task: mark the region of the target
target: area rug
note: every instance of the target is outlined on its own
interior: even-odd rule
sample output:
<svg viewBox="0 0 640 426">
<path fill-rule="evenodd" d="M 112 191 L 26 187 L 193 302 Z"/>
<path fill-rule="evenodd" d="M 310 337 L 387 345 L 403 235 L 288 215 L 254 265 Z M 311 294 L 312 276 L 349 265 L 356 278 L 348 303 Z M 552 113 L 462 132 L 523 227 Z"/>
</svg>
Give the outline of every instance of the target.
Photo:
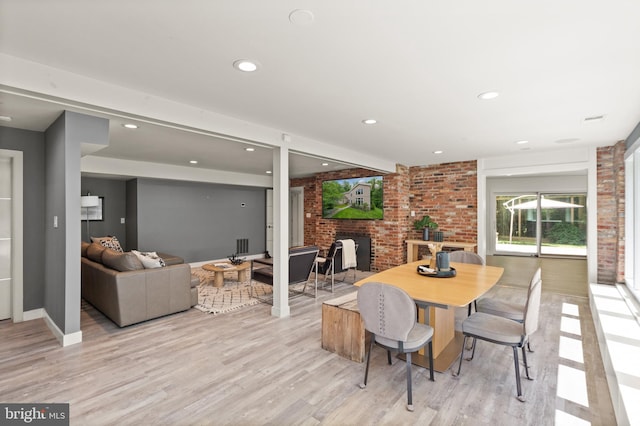
<svg viewBox="0 0 640 426">
<path fill-rule="evenodd" d="M 260 303 L 260 299 L 269 298 L 272 293 L 272 287 L 268 285 L 253 281 L 253 289 L 251 289 L 251 281 L 241 282 L 236 281 L 237 276 L 236 272 L 225 273 L 224 283 L 223 287 L 215 287 L 212 285 L 213 281 L 213 273 L 205 271 L 200 268 L 192 268 L 192 274 L 196 276 L 201 280 L 198 286 L 198 303 L 194 308 L 207 313 L 218 314 L 232 311 Z"/>
<path fill-rule="evenodd" d="M 200 281 L 198 288 L 198 304 L 193 307 L 205 313 L 219 314 L 236 310 L 261 303 L 272 303 L 273 288 L 269 285 L 253 280 L 253 287 L 251 281 L 237 282 L 237 271 L 225 273 L 223 287 L 215 287 L 212 285 L 214 276 L 213 272 L 206 271 L 199 267 L 192 268 L 192 274 L 198 277 Z M 309 281 L 305 289 L 305 283 L 301 283 L 289 286 L 289 298 L 291 298 L 303 295 L 313 297 L 313 283 Z"/>
</svg>

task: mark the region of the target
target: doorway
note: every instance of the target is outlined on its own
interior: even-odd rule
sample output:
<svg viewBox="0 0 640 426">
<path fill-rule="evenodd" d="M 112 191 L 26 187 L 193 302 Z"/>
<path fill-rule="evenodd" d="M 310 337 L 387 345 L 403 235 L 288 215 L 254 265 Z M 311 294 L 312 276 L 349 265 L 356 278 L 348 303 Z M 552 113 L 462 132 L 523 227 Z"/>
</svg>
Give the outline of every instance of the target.
<svg viewBox="0 0 640 426">
<path fill-rule="evenodd" d="M 290 247 L 303 246 L 304 244 L 304 187 L 290 187 L 289 208 L 289 231 L 290 239 L 289 243 Z"/>
<path fill-rule="evenodd" d="M 0 150 L 0 319 L 12 318 L 15 323 L 23 320 L 23 153 L 20 151 Z"/>
<path fill-rule="evenodd" d="M 495 221 L 495 254 L 515 254 L 533 256 L 559 256 L 586 257 L 587 252 L 586 239 L 587 222 L 586 201 L 586 194 L 582 193 L 561 194 L 555 193 L 538 193 L 531 194 L 513 193 L 496 195 L 494 199 L 496 216 Z"/>
</svg>

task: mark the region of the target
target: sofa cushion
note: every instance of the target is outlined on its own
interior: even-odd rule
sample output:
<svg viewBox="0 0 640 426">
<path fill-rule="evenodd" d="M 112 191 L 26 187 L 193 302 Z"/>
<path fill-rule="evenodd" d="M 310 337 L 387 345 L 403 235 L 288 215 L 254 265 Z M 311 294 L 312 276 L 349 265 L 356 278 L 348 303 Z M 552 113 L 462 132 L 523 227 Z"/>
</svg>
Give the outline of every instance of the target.
<svg viewBox="0 0 640 426">
<path fill-rule="evenodd" d="M 87 257 L 92 260 L 99 263 L 102 263 L 102 254 L 105 249 L 106 251 L 106 247 L 105 247 L 99 243 L 95 242 L 94 241 L 87 249 Z"/>
<path fill-rule="evenodd" d="M 156 252 L 143 252 L 132 250 L 132 251 L 142 263 L 145 269 L 159 268 L 166 266 L 162 258 L 158 256 Z"/>
<path fill-rule="evenodd" d="M 110 248 L 121 253 L 124 252 L 122 248 L 118 239 L 114 236 L 108 236 L 104 237 L 91 237 L 92 242 L 96 242 L 99 243 L 105 247 Z"/>
<path fill-rule="evenodd" d="M 121 253 L 106 247 L 102 254 L 102 261 L 103 265 L 110 268 L 121 272 L 126 271 L 141 270 L 145 268 L 136 255 L 130 252 Z"/>
<path fill-rule="evenodd" d="M 87 249 L 92 244 L 84 241 L 81 241 L 81 256 L 86 258 L 87 256 Z"/>
</svg>

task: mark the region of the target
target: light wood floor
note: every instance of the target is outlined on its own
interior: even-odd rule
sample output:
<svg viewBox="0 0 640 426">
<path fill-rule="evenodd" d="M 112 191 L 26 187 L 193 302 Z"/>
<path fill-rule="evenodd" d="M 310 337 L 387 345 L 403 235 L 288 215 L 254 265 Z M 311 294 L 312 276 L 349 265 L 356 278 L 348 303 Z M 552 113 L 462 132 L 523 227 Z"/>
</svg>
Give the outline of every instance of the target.
<svg viewBox="0 0 640 426">
<path fill-rule="evenodd" d="M 364 366 L 321 349 L 321 301 L 355 290 L 351 285 L 341 284 L 334 295 L 322 291 L 318 301 L 305 296 L 292 299 L 290 318 L 278 319 L 270 316 L 270 306 L 263 304 L 217 316 L 192 310 L 121 329 L 87 304 L 82 304 L 83 343 L 62 349 L 41 319 L 16 324 L 0 322 L 0 401 L 5 402 L 70 402 L 71 425 L 142 425 L 153 424 L 180 425 L 367 425 L 371 424 L 468 425 L 566 425 L 571 416 L 593 425 L 615 425 L 615 421 L 586 298 L 543 291 L 540 330 L 531 339 L 535 352 L 528 355 L 535 381 L 523 380 L 523 390 L 528 402 L 522 403 L 515 398 L 515 382 L 511 349 L 480 342 L 473 362 L 464 361 L 460 378 L 455 378 L 448 372 L 436 375 L 436 382 L 428 382 L 428 372 L 416 366 L 413 371 L 415 412 L 406 411 L 405 364 L 398 359 L 388 367 L 384 350 L 374 349 L 368 387 L 360 390 Z M 514 299 L 523 297 L 521 288 L 507 285 L 494 287 L 492 295 Z"/>
</svg>

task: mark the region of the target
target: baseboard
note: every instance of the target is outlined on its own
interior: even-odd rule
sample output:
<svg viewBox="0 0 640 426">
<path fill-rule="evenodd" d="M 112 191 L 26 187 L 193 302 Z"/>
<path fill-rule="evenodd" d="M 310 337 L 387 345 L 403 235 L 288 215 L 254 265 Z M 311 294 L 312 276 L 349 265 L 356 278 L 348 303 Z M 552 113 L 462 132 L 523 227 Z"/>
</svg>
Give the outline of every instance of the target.
<svg viewBox="0 0 640 426">
<path fill-rule="evenodd" d="M 619 425 L 640 424 L 640 410 L 637 403 L 637 389 L 640 389 L 640 377 L 629 373 L 637 370 L 637 357 L 631 355 L 637 352 L 640 345 L 635 338 L 640 332 L 640 324 L 637 319 L 638 311 L 631 303 L 630 296 L 624 286 L 590 284 L 589 289 L 590 306 L 604 367 L 610 394 L 617 422 Z"/>
<path fill-rule="evenodd" d="M 47 325 L 57 339 L 61 346 L 65 347 L 82 342 L 82 331 L 74 332 L 76 333 L 65 334 L 61 331 L 55 323 L 49 316 L 43 308 L 43 317 Z"/>
<path fill-rule="evenodd" d="M 42 308 L 37 308 L 39 309 L 35 309 L 28 311 L 23 312 L 23 316 L 22 320 L 25 321 L 29 321 L 31 320 L 43 318 L 44 314 L 44 309 Z"/>
</svg>

